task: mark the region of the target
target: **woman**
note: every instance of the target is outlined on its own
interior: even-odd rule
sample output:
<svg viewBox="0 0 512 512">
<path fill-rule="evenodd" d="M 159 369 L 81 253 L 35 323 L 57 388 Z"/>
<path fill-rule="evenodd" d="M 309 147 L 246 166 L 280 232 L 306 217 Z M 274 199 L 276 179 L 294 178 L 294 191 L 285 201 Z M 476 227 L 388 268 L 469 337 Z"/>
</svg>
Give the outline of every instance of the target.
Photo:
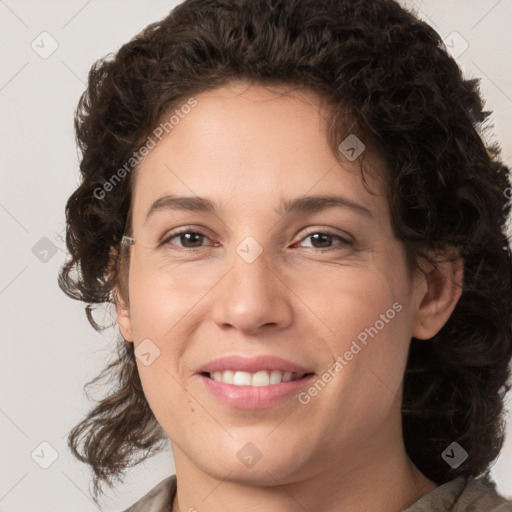
<svg viewBox="0 0 512 512">
<path fill-rule="evenodd" d="M 497 493 L 488 473 L 504 442 L 503 405 L 511 356 L 511 255 L 504 229 L 509 209 L 507 167 L 500 161 L 498 145 L 487 147 L 478 131 L 486 116 L 475 80 L 465 80 L 435 31 L 391 0 L 264 0 L 187 0 L 109 57 L 94 64 L 76 115 L 77 138 L 82 152 L 82 182 L 67 203 L 67 243 L 71 258 L 61 270 L 60 285 L 70 296 L 88 303 L 114 303 L 120 334 L 118 359 L 104 370 L 117 385 L 70 434 L 69 444 L 76 457 L 92 466 L 96 491 L 170 441 L 177 471 L 127 510 L 132 511 L 322 510 L 337 511 L 512 510 L 512 504 Z"/>
</svg>

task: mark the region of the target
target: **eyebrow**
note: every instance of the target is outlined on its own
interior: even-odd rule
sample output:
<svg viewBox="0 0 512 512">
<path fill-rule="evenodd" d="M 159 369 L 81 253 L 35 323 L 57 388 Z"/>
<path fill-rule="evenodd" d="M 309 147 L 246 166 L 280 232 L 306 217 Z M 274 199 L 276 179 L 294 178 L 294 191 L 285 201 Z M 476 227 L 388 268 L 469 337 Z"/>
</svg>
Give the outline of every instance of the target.
<svg viewBox="0 0 512 512">
<path fill-rule="evenodd" d="M 371 211 L 362 205 L 345 197 L 336 195 L 315 195 L 296 198 L 287 200 L 282 198 L 280 204 L 279 208 L 275 209 L 276 214 L 281 215 L 292 213 L 313 213 L 330 208 L 348 208 L 353 210 L 370 218 L 373 218 Z M 170 195 L 166 195 L 155 200 L 147 211 L 145 222 L 156 212 L 165 210 L 186 211 L 218 214 L 217 208 L 214 202 L 206 198 L 196 196 L 184 197 Z"/>
</svg>

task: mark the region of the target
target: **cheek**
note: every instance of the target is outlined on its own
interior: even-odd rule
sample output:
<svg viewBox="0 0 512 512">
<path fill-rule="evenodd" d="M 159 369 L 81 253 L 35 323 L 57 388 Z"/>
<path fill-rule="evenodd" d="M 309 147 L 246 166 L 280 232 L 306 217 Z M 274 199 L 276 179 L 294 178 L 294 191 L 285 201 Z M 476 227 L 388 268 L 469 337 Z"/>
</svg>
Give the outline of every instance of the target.
<svg viewBox="0 0 512 512">
<path fill-rule="evenodd" d="M 370 400 L 372 393 L 384 391 L 386 386 L 394 393 L 399 389 L 405 366 L 410 337 L 410 325 L 407 304 L 407 283 L 400 271 L 401 267 L 384 259 L 379 268 L 363 267 L 349 269 L 338 275 L 332 274 L 330 279 L 321 281 L 329 284 L 325 294 L 310 295 L 312 302 L 316 304 L 318 315 L 329 329 L 329 335 L 322 337 L 325 352 L 329 357 L 328 365 L 335 361 L 340 361 L 344 368 L 338 372 L 345 376 L 338 380 L 340 386 L 354 386 L 360 389 L 365 389 Z"/>
<path fill-rule="evenodd" d="M 140 340 L 146 338 L 151 338 L 160 339 L 173 323 L 178 320 L 172 320 L 179 315 L 183 316 L 180 306 L 182 303 L 173 288 L 165 285 L 165 281 L 147 273 L 135 268 L 131 274 L 130 279 L 130 313 L 134 335 L 136 340 Z"/>
<path fill-rule="evenodd" d="M 391 324 L 396 324 L 400 317 L 400 312 L 404 310 L 401 302 L 403 294 L 394 285 L 389 276 L 370 270 L 359 268 L 343 272 L 338 275 L 333 274 L 322 281 L 325 285 L 322 292 L 309 290 L 308 294 L 311 304 L 316 304 L 315 308 L 319 315 L 327 326 L 342 348 L 348 341 L 359 337 L 363 343 L 368 330 L 375 334 L 375 328 L 379 333 L 388 332 Z"/>
<path fill-rule="evenodd" d="M 185 398 L 182 387 L 178 383 L 183 377 L 177 363 L 181 360 L 186 343 L 187 337 L 182 330 L 183 320 L 193 305 L 183 298 L 183 294 L 177 294 L 177 287 L 170 284 L 169 280 L 159 279 L 152 275 L 142 272 L 135 268 L 130 277 L 130 314 L 135 344 L 135 353 L 139 355 L 137 365 L 144 392 L 156 417 L 174 406 L 183 407 Z M 146 366 L 142 354 L 149 351 L 151 363 Z"/>
<path fill-rule="evenodd" d="M 192 400 L 188 394 L 183 392 L 183 389 L 174 376 L 175 372 L 165 364 L 163 362 L 165 356 L 160 356 L 151 366 L 146 367 L 137 362 L 139 374 L 145 397 L 157 421 L 164 429 L 169 436 L 171 432 L 175 432 L 182 427 L 183 420 L 186 416 L 193 418 L 197 415 L 193 412 L 197 405 Z"/>
<path fill-rule="evenodd" d="M 197 265 L 193 264 L 177 264 L 173 266 L 164 263 L 156 265 L 152 270 L 147 270 L 136 264 L 130 268 L 130 311 L 135 336 L 149 336 L 149 333 L 158 338 L 164 339 L 170 328 L 183 319 L 206 301 L 205 295 L 208 290 L 212 289 L 222 276 L 223 268 L 212 269 Z"/>
</svg>

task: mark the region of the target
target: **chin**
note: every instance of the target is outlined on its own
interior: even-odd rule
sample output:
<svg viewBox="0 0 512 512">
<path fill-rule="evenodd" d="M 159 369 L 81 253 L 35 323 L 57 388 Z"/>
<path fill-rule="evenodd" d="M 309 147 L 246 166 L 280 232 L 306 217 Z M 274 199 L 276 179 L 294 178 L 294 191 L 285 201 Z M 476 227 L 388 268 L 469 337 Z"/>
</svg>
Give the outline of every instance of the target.
<svg viewBox="0 0 512 512">
<path fill-rule="evenodd" d="M 283 439 L 275 439 L 275 443 L 269 442 L 268 431 L 257 438 L 253 436 L 252 441 L 229 440 L 221 446 L 217 443 L 217 447 L 207 460 L 200 464 L 207 473 L 222 481 L 229 474 L 228 480 L 260 486 L 273 486 L 278 482 L 282 484 L 291 482 L 293 475 L 297 475 L 305 463 L 304 459 L 303 446 L 288 445 L 283 450 Z M 301 458 L 297 457 L 297 453 L 301 453 Z"/>
</svg>

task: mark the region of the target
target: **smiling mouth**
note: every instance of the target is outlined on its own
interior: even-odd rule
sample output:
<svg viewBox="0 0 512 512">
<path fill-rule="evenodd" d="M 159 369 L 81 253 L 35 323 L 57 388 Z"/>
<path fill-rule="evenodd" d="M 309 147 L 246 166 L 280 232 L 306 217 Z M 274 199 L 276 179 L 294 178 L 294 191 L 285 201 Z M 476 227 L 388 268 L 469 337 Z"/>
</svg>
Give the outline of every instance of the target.
<svg viewBox="0 0 512 512">
<path fill-rule="evenodd" d="M 298 380 L 313 374 L 311 373 L 304 373 L 284 372 L 277 370 L 264 370 L 253 373 L 244 371 L 228 370 L 223 371 L 203 372 L 200 374 L 215 381 L 238 386 L 252 386 L 261 387 L 274 385 Z"/>
</svg>

